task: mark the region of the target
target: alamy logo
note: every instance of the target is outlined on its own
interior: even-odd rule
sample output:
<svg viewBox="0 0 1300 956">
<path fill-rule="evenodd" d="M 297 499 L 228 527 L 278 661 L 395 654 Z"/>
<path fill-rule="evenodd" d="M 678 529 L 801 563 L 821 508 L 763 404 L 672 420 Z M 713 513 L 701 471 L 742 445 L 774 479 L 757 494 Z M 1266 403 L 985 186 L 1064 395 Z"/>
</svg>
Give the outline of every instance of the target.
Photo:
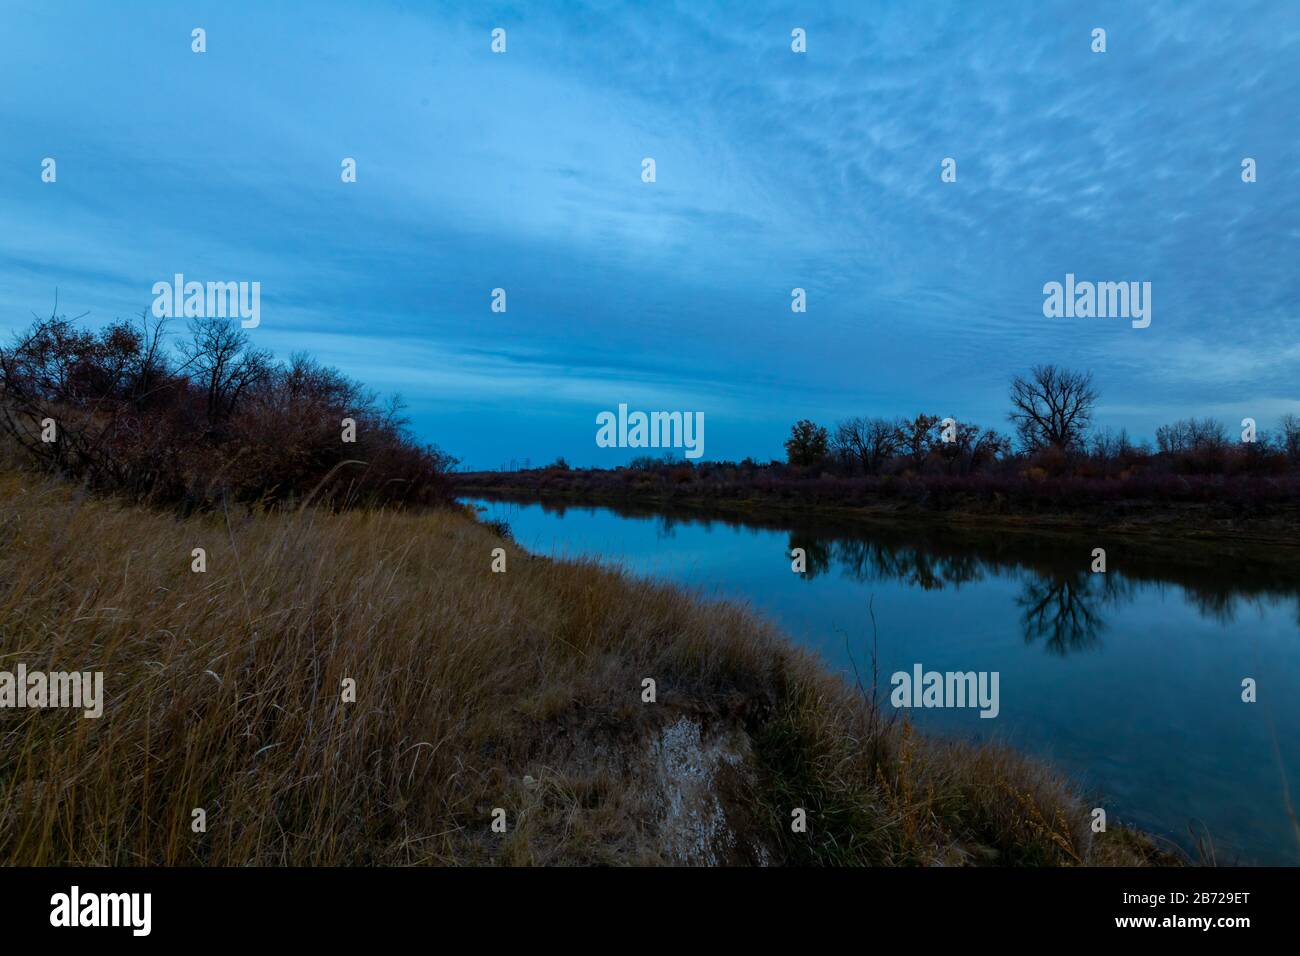
<svg viewBox="0 0 1300 956">
<path fill-rule="evenodd" d="M 183 274 L 175 274 L 172 282 L 160 281 L 154 284 L 151 291 L 155 297 L 151 313 L 157 318 L 240 318 L 242 327 L 246 329 L 256 328 L 260 323 L 260 282 L 211 282 L 185 281 Z"/>
<path fill-rule="evenodd" d="M 687 459 L 702 457 L 704 441 L 704 412 L 628 412 L 627 403 L 620 403 L 617 412 L 602 411 L 596 417 L 597 430 L 596 443 L 599 448 L 682 448 Z"/>
<path fill-rule="evenodd" d="M 980 707 L 980 718 L 995 718 L 1000 711 L 999 692 L 999 672 L 923 672 L 922 664 L 916 663 L 911 673 L 900 671 L 891 675 L 891 683 L 894 687 L 890 699 L 894 707 L 947 708 Z"/>
<path fill-rule="evenodd" d="M 55 927 L 130 927 L 136 937 L 148 936 L 151 931 L 151 893 L 81 893 L 78 886 L 73 885 L 68 893 L 56 893 L 51 898 L 50 924 Z"/>
<path fill-rule="evenodd" d="M 28 671 L 25 664 L 19 662 L 16 672 L 0 671 L 0 708 L 62 708 L 83 709 L 85 718 L 100 718 L 103 712 L 103 672 L 54 672 Z"/>
<path fill-rule="evenodd" d="M 1050 318 L 1071 317 L 1132 318 L 1131 327 L 1145 329 L 1151 324 L 1151 281 L 1105 282 L 1076 281 L 1073 273 L 1067 273 L 1064 284 L 1051 280 L 1043 286 L 1044 301 L 1043 315 Z"/>
</svg>

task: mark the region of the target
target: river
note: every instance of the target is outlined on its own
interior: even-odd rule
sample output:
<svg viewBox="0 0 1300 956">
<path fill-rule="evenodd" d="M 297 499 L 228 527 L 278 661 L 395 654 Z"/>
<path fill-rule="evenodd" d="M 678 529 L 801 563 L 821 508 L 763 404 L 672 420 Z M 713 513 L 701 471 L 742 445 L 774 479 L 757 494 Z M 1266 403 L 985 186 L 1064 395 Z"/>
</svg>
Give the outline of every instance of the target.
<svg viewBox="0 0 1300 956">
<path fill-rule="evenodd" d="M 855 526 L 824 520 L 743 520 L 638 509 L 507 502 L 470 498 L 488 520 L 505 520 L 518 544 L 537 555 L 592 557 L 714 596 L 746 602 L 851 680 L 871 681 L 873 636 L 879 697 L 890 710 L 891 674 L 913 670 L 998 673 L 998 716 L 983 719 L 976 708 L 912 708 L 907 712 L 920 730 L 970 739 L 997 740 L 1045 759 L 1079 782 L 1107 811 L 1108 823 L 1123 822 L 1173 841 L 1195 856 L 1210 846 L 1218 864 L 1300 865 L 1300 838 L 1290 806 L 1300 797 L 1300 582 L 1292 571 L 1230 560 L 1212 563 L 1151 556 L 1134 544 L 1078 538 Z M 1107 570 L 1093 573 L 1093 546 L 1107 548 Z M 794 548 L 808 555 L 805 573 L 791 571 Z M 1257 702 L 1242 701 L 1245 679 L 1256 681 Z"/>
</svg>

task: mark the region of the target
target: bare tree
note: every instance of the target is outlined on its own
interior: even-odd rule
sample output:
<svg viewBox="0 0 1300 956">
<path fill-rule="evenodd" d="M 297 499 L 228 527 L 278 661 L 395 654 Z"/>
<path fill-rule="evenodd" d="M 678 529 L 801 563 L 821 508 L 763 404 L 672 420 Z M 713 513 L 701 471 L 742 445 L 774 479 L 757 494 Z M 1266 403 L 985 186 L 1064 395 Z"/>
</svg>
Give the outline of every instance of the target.
<svg viewBox="0 0 1300 956">
<path fill-rule="evenodd" d="M 1007 454 L 1010 450 L 1010 439 L 990 429 L 981 429 L 978 425 L 967 423 L 956 423 L 953 440 L 947 443 L 941 442 L 933 447 L 950 472 L 955 471 L 961 474 L 969 474 Z"/>
<path fill-rule="evenodd" d="M 185 361 L 182 368 L 206 392 L 206 412 L 209 429 L 215 427 L 230 416 L 243 393 L 266 376 L 270 365 L 269 356 L 265 353 L 251 348 L 248 337 L 230 318 L 207 317 L 194 320 L 190 325 L 191 339 L 179 348 Z"/>
<path fill-rule="evenodd" d="M 913 467 L 919 468 L 926 460 L 939 441 L 941 418 L 933 415 L 919 414 L 913 419 L 900 419 L 896 426 L 898 435 L 899 450 L 907 455 Z"/>
<path fill-rule="evenodd" d="M 894 423 L 882 418 L 867 418 L 858 416 L 841 422 L 836 427 L 834 446 L 841 454 L 856 461 L 866 474 L 876 474 L 886 460 L 898 452 L 901 438 L 898 427 Z"/>
<path fill-rule="evenodd" d="M 1229 443 L 1227 431 L 1222 423 L 1214 419 L 1207 417 L 1202 419 L 1189 418 L 1180 420 L 1168 425 L 1159 426 L 1156 431 L 1157 445 L 1160 452 L 1168 454 L 1180 454 L 1192 451 L 1211 451 L 1224 449 Z"/>
<path fill-rule="evenodd" d="M 1279 423 L 1280 440 L 1283 450 L 1292 461 L 1300 461 L 1300 417 L 1293 413 L 1284 414 Z"/>
<path fill-rule="evenodd" d="M 1067 450 L 1082 445 L 1091 420 L 1098 394 L 1093 386 L 1091 374 L 1071 371 L 1052 365 L 1038 365 L 1033 368 L 1028 377 L 1017 376 L 1013 379 L 1010 396 L 1013 409 L 1008 418 L 1015 424 L 1022 443 L 1027 448 L 1055 447 Z"/>
<path fill-rule="evenodd" d="M 836 425 L 830 437 L 829 449 L 831 454 L 836 460 L 838 466 L 848 474 L 853 474 L 859 458 L 858 451 L 858 437 L 856 424 L 860 419 L 844 419 Z"/>
</svg>

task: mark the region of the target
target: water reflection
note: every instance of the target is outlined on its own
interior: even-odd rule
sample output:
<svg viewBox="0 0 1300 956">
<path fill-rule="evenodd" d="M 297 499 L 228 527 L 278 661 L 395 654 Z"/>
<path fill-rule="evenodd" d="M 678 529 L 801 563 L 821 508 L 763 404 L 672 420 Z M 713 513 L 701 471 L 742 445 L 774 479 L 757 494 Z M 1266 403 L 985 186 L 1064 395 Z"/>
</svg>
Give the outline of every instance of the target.
<svg viewBox="0 0 1300 956">
<path fill-rule="evenodd" d="M 1080 573 L 1070 576 L 1026 580 L 1016 605 L 1023 610 L 1022 621 L 1026 644 L 1042 640 L 1048 652 L 1061 655 L 1094 647 L 1105 624 L 1095 606 L 1092 580 Z"/>
<path fill-rule="evenodd" d="M 1296 621 L 1300 625 L 1300 578 L 1291 568 L 1253 558 L 1246 550 L 1228 545 L 1195 553 L 1182 544 L 1063 534 L 1048 535 L 946 528 L 930 523 L 850 526 L 839 520 L 800 515 L 742 516 L 692 507 L 652 507 L 614 503 L 592 506 L 518 498 L 559 518 L 575 508 L 587 514 L 607 510 L 622 517 L 653 520 L 662 539 L 673 539 L 679 526 L 725 527 L 787 532 L 787 547 L 779 559 L 789 563 L 792 550 L 800 547 L 806 556 L 806 581 L 836 573 L 856 582 L 893 581 L 931 592 L 998 578 L 1019 581 L 1020 624 L 1026 644 L 1042 646 L 1047 653 L 1061 656 L 1097 650 L 1107 629 L 1107 612 L 1133 601 L 1145 587 L 1177 587 L 1201 616 L 1223 627 L 1233 624 L 1243 607 L 1289 600 L 1296 603 Z M 1107 550 L 1107 573 L 1092 573 L 1092 549 L 1101 546 Z"/>
<path fill-rule="evenodd" d="M 869 525 L 793 514 L 766 517 L 681 507 L 589 506 L 514 498 L 489 505 L 491 516 L 511 523 L 521 545 L 537 553 L 594 557 L 713 596 L 748 602 L 849 680 L 870 679 L 916 665 L 1000 673 L 1003 700 L 996 722 L 955 707 L 911 714 L 927 733 L 998 740 L 1057 765 L 1122 819 L 1196 852 L 1188 824 L 1211 833 L 1218 862 L 1296 863 L 1300 857 L 1291 796 L 1300 788 L 1300 635 L 1300 562 L 1255 553 L 1225 541 L 1195 544 L 1096 534 L 991 531 L 916 519 Z M 1239 694 L 1244 677 L 1259 680 L 1259 703 L 1245 704 Z M 1093 550 L 1105 548 L 1107 572 L 1092 573 Z M 795 548 L 804 550 L 805 572 L 790 573 Z"/>
<path fill-rule="evenodd" d="M 1180 565 L 1158 555 L 1139 554 L 1131 543 L 1121 542 L 1108 548 L 1108 571 L 1099 573 L 1091 571 L 1093 541 L 1063 535 L 1045 542 L 1037 538 L 910 530 L 905 541 L 893 529 L 847 530 L 841 527 L 831 535 L 806 528 L 789 532 L 787 553 L 802 547 L 807 557 L 807 578 L 836 572 L 858 582 L 893 580 L 926 591 L 954 588 L 995 577 L 1018 580 L 1021 586 L 1016 603 L 1026 644 L 1041 644 L 1048 653 L 1063 655 L 1097 649 L 1107 628 L 1105 611 L 1135 601 L 1143 584 L 1178 585 L 1201 615 L 1224 627 L 1233 623 L 1243 603 L 1295 599 L 1300 621 L 1300 585 L 1290 573 L 1275 566 L 1252 566 L 1245 571 L 1241 562 L 1224 566 Z"/>
</svg>

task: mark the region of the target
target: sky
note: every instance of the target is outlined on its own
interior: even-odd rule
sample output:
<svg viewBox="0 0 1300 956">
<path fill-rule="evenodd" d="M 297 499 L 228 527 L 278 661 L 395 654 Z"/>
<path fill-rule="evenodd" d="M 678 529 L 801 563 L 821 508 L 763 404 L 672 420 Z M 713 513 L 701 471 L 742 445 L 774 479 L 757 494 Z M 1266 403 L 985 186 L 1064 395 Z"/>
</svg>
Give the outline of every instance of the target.
<svg viewBox="0 0 1300 956">
<path fill-rule="evenodd" d="M 1095 424 L 1150 439 L 1157 424 L 1188 416 L 1253 417 L 1265 428 L 1300 402 L 1300 4 L 1280 2 L 721 3 L 163 3 L 0 0 L 0 334 L 7 338 L 53 307 L 95 326 L 149 310 L 158 280 L 260 281 L 261 321 L 249 337 L 282 358 L 304 350 L 382 393 L 403 395 L 415 434 L 480 469 L 550 461 L 612 467 L 643 451 L 597 447 L 597 414 L 618 408 L 704 413 L 704 459 L 779 458 L 792 421 L 926 412 L 1008 431 L 1008 381 L 1041 361 L 1092 371 L 1100 395 Z M 1122 318 L 1044 316 L 1044 284 L 1078 280 L 1151 282 L 1151 326 L 1139 330 Z M 356 183 L 342 182 L 342 160 L 356 159 Z M 792 289 L 805 289 L 807 312 L 792 312 Z M 56 159 L 57 181 L 42 182 L 44 158 Z M 206 30 L 206 53 L 192 51 L 193 29 Z M 492 52 L 492 30 L 505 29 L 506 52 Z M 1255 160 L 1256 182 L 1242 182 L 1243 159 Z M 506 312 L 491 310 L 495 288 L 506 290 Z M 941 178 L 945 158 L 956 160 L 956 181 Z M 1095 28 L 1105 29 L 1106 52 L 1093 52 Z M 796 27 L 806 35 L 806 53 L 791 50 Z M 655 160 L 655 182 L 643 182 L 643 159 Z"/>
</svg>

